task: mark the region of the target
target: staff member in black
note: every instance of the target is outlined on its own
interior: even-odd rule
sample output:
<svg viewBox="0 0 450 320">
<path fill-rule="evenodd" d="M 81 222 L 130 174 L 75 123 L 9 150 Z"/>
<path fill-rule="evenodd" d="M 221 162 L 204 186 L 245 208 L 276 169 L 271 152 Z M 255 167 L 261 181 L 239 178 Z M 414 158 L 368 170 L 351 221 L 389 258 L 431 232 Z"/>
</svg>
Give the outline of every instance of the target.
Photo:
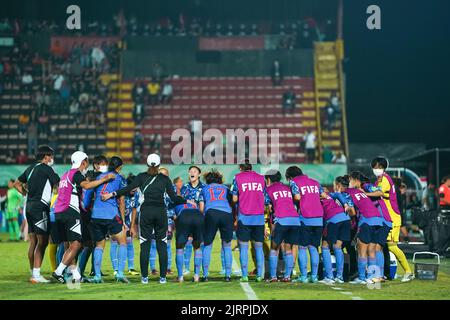
<svg viewBox="0 0 450 320">
<path fill-rule="evenodd" d="M 51 167 L 54 162 L 54 150 L 47 145 L 38 146 L 36 157 L 37 162 L 27 168 L 18 178 L 14 186 L 22 195 L 27 196 L 26 209 L 26 217 L 29 226 L 28 230 L 30 242 L 28 253 L 28 257 L 32 276 L 30 280 L 33 283 L 46 283 L 50 281 L 41 276 L 40 270 L 49 238 L 50 231 L 49 210 L 53 186 L 59 183 L 60 178 Z"/>
<path fill-rule="evenodd" d="M 113 197 L 119 197 L 127 194 L 138 187 L 145 198 L 141 206 L 139 218 L 140 262 L 141 274 L 142 278 L 141 282 L 145 284 L 148 283 L 148 270 L 151 236 L 154 231 L 159 259 L 160 275 L 160 284 L 166 283 L 167 263 L 168 258 L 167 253 L 167 233 L 168 229 L 167 216 L 164 200 L 164 194 L 165 192 L 176 205 L 186 203 L 186 200 L 176 195 L 173 189 L 170 178 L 160 173 L 159 174 L 160 157 L 156 154 L 150 154 L 147 159 L 148 168 L 147 172 L 139 173 L 129 186 L 112 193 L 106 193 L 101 197 L 104 201 Z M 133 236 L 137 234 L 135 222 L 135 217 L 132 217 L 131 231 Z"/>
</svg>

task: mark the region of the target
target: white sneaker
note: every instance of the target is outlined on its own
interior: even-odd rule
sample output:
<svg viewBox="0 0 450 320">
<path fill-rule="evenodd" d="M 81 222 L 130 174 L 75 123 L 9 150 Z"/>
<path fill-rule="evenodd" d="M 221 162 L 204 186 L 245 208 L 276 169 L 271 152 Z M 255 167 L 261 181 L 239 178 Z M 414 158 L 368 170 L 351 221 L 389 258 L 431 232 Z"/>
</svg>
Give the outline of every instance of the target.
<svg viewBox="0 0 450 320">
<path fill-rule="evenodd" d="M 344 283 L 344 280 L 340 278 L 336 277 L 334 280 L 335 283 L 342 284 Z"/>
<path fill-rule="evenodd" d="M 182 277 L 178 277 L 177 280 L 177 282 L 181 283 L 184 282 L 184 278 Z"/>
<path fill-rule="evenodd" d="M 141 283 L 144 284 L 148 284 L 148 277 L 142 277 L 141 279 Z"/>
<path fill-rule="evenodd" d="M 33 277 L 30 279 L 30 282 L 34 284 L 39 283 L 50 283 L 51 281 L 45 278 L 41 275 L 37 278 Z"/>
<path fill-rule="evenodd" d="M 367 284 L 367 281 L 366 280 L 362 280 L 358 278 L 355 279 L 355 280 L 348 282 L 351 284 Z"/>
<path fill-rule="evenodd" d="M 332 285 L 336 282 L 332 279 L 326 278 L 323 279 L 318 282 L 324 284 L 328 285 Z"/>
<path fill-rule="evenodd" d="M 414 279 L 415 278 L 414 274 L 410 273 L 406 273 L 403 275 L 403 279 L 402 277 L 401 282 L 408 282 Z"/>
</svg>

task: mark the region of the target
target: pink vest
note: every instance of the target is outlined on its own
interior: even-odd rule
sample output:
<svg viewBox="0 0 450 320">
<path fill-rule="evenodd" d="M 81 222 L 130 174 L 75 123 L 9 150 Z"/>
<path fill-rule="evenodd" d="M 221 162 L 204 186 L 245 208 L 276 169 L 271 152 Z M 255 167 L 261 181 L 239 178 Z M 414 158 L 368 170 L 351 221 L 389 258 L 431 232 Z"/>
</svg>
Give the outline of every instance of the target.
<svg viewBox="0 0 450 320">
<path fill-rule="evenodd" d="M 327 194 L 327 198 L 323 199 L 322 200 L 322 204 L 324 211 L 324 218 L 326 221 L 330 219 L 338 214 L 343 213 L 345 213 L 345 209 L 338 204 L 337 205 L 336 201 Z"/>
<path fill-rule="evenodd" d="M 383 199 L 377 197 L 375 201 L 372 197 L 372 200 L 373 204 L 379 209 L 381 209 L 382 215 L 384 219 L 388 222 L 392 222 L 388 209 Z"/>
<path fill-rule="evenodd" d="M 61 213 L 67 210 L 69 207 L 78 212 L 80 212 L 79 205 L 80 207 L 79 200 L 76 187 L 73 183 L 73 177 L 78 170 L 79 169 L 71 169 L 62 176 L 59 183 L 58 194 L 58 200 L 55 206 L 55 214 Z"/>
<path fill-rule="evenodd" d="M 390 185 L 389 198 L 390 203 L 393 210 L 393 211 L 399 215 L 400 215 L 400 211 L 398 205 L 397 199 L 397 195 L 395 191 L 395 186 L 392 179 L 391 178 L 388 174 L 384 173 L 383 172 L 383 177 L 385 177 L 388 181 Z M 378 178 L 375 183 L 375 186 L 378 186 Z"/>
<path fill-rule="evenodd" d="M 353 188 L 349 188 L 344 192 L 347 192 L 351 197 L 355 205 L 358 209 L 361 215 L 367 218 L 380 217 L 380 214 L 378 210 L 375 206 L 372 201 L 364 192 L 359 189 Z"/>
<path fill-rule="evenodd" d="M 294 205 L 292 193 L 289 187 L 280 182 L 277 182 L 269 186 L 268 186 L 266 190 L 271 200 L 273 207 L 274 214 L 276 218 L 296 217 L 298 218 L 299 216 L 296 209 Z"/>
<path fill-rule="evenodd" d="M 238 190 L 239 204 L 239 212 L 246 215 L 259 215 L 264 214 L 265 202 L 264 196 L 265 180 L 263 176 L 253 171 L 245 171 L 236 175 L 235 178 Z"/>
<path fill-rule="evenodd" d="M 298 186 L 301 198 L 300 201 L 300 212 L 303 217 L 308 218 L 316 218 L 323 217 L 324 213 L 322 205 L 320 198 L 320 185 L 318 181 L 312 179 L 305 175 L 301 175 L 294 178 L 293 180 Z"/>
</svg>

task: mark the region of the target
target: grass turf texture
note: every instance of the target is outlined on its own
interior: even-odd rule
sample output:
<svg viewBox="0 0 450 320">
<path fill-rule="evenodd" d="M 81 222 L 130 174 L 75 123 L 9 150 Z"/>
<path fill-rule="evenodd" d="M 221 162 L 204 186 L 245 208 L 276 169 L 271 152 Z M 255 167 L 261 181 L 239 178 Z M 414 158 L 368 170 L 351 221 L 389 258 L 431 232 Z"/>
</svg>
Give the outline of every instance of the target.
<svg viewBox="0 0 450 320">
<path fill-rule="evenodd" d="M 113 278 L 109 254 L 109 241 L 107 244 L 103 261 L 102 269 L 108 276 L 104 277 L 105 284 L 81 284 L 81 290 L 69 290 L 67 286 L 56 283 L 34 285 L 28 282 L 29 278 L 28 262 L 26 256 L 28 244 L 24 242 L 16 243 L 7 243 L 7 234 L 0 234 L 0 253 L 0 299 L 43 299 L 47 300 L 66 299 L 94 300 L 99 299 L 128 299 L 175 300 L 179 299 L 198 300 L 208 299 L 215 300 L 227 299 L 232 300 L 246 300 L 247 297 L 239 282 L 239 278 L 234 277 L 231 283 L 223 283 L 223 277 L 219 274 L 220 268 L 220 241 L 215 241 L 209 283 L 190 283 L 192 275 L 185 276 L 185 282 L 181 284 L 175 282 L 175 275 L 168 277 L 168 284 L 160 285 L 158 276 L 150 276 L 149 285 L 140 284 L 140 276 L 129 276 L 131 284 L 116 283 Z M 380 289 L 368 289 L 365 285 L 335 284 L 340 290 L 335 290 L 324 284 L 264 283 L 254 283 L 251 276 L 249 284 L 258 298 L 267 300 L 278 299 L 292 300 L 299 299 L 322 300 L 322 299 L 343 300 L 362 299 L 366 300 L 421 299 L 450 299 L 450 264 L 448 260 L 442 260 L 437 281 L 425 281 L 415 280 L 410 283 L 402 283 L 398 280 L 383 283 Z M 41 273 L 49 279 L 51 273 L 49 261 L 46 255 Z M 139 264 L 139 241 L 135 241 L 135 261 L 137 268 Z M 238 252 L 234 250 L 233 257 L 238 265 Z M 175 270 L 175 259 L 173 258 L 172 270 Z M 89 262 L 87 270 L 91 270 Z M 250 262 L 250 268 L 254 265 Z"/>
</svg>

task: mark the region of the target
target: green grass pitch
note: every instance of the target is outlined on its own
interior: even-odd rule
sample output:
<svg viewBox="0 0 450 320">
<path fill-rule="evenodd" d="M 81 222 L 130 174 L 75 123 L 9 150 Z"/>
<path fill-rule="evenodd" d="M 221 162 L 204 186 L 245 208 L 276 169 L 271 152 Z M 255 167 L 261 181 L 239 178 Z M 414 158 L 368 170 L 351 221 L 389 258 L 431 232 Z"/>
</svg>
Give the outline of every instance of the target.
<svg viewBox="0 0 450 320">
<path fill-rule="evenodd" d="M 42 299 L 46 300 L 67 299 L 93 300 L 98 299 L 127 299 L 176 300 L 180 299 L 195 300 L 201 300 L 205 299 L 216 300 L 228 299 L 233 300 L 244 300 L 249 299 L 236 276 L 231 283 L 224 283 L 220 274 L 220 241 L 215 241 L 212 260 L 210 281 L 206 283 L 191 283 L 189 276 L 184 278 L 188 280 L 181 284 L 175 282 L 175 276 L 169 276 L 167 285 L 159 285 L 157 276 L 150 276 L 149 285 L 140 284 L 140 276 L 130 276 L 130 284 L 117 283 L 113 280 L 109 254 L 109 242 L 106 247 L 102 270 L 109 275 L 104 278 L 105 284 L 81 284 L 80 290 L 69 290 L 67 286 L 56 283 L 34 285 L 28 282 L 29 276 L 28 264 L 26 256 L 28 244 L 23 242 L 19 243 L 6 243 L 7 236 L 2 233 L 0 245 L 0 299 L 4 300 L 15 299 Z M 267 283 L 256 283 L 250 280 L 249 284 L 258 299 L 270 300 L 277 299 L 289 300 L 304 299 L 358 300 L 431 299 L 450 299 L 450 262 L 442 260 L 437 281 L 425 281 L 415 280 L 410 283 L 402 283 L 398 280 L 381 284 L 381 289 L 370 289 L 365 286 L 360 286 L 348 284 L 336 285 L 332 287 L 321 284 Z M 46 256 L 42 269 L 42 274 L 48 278 L 50 277 L 50 265 Z M 136 239 L 135 244 L 136 251 L 135 262 L 139 266 L 139 245 Z M 238 252 L 233 252 L 234 258 L 238 264 Z M 175 270 L 175 262 L 173 258 L 172 270 Z"/>
</svg>

